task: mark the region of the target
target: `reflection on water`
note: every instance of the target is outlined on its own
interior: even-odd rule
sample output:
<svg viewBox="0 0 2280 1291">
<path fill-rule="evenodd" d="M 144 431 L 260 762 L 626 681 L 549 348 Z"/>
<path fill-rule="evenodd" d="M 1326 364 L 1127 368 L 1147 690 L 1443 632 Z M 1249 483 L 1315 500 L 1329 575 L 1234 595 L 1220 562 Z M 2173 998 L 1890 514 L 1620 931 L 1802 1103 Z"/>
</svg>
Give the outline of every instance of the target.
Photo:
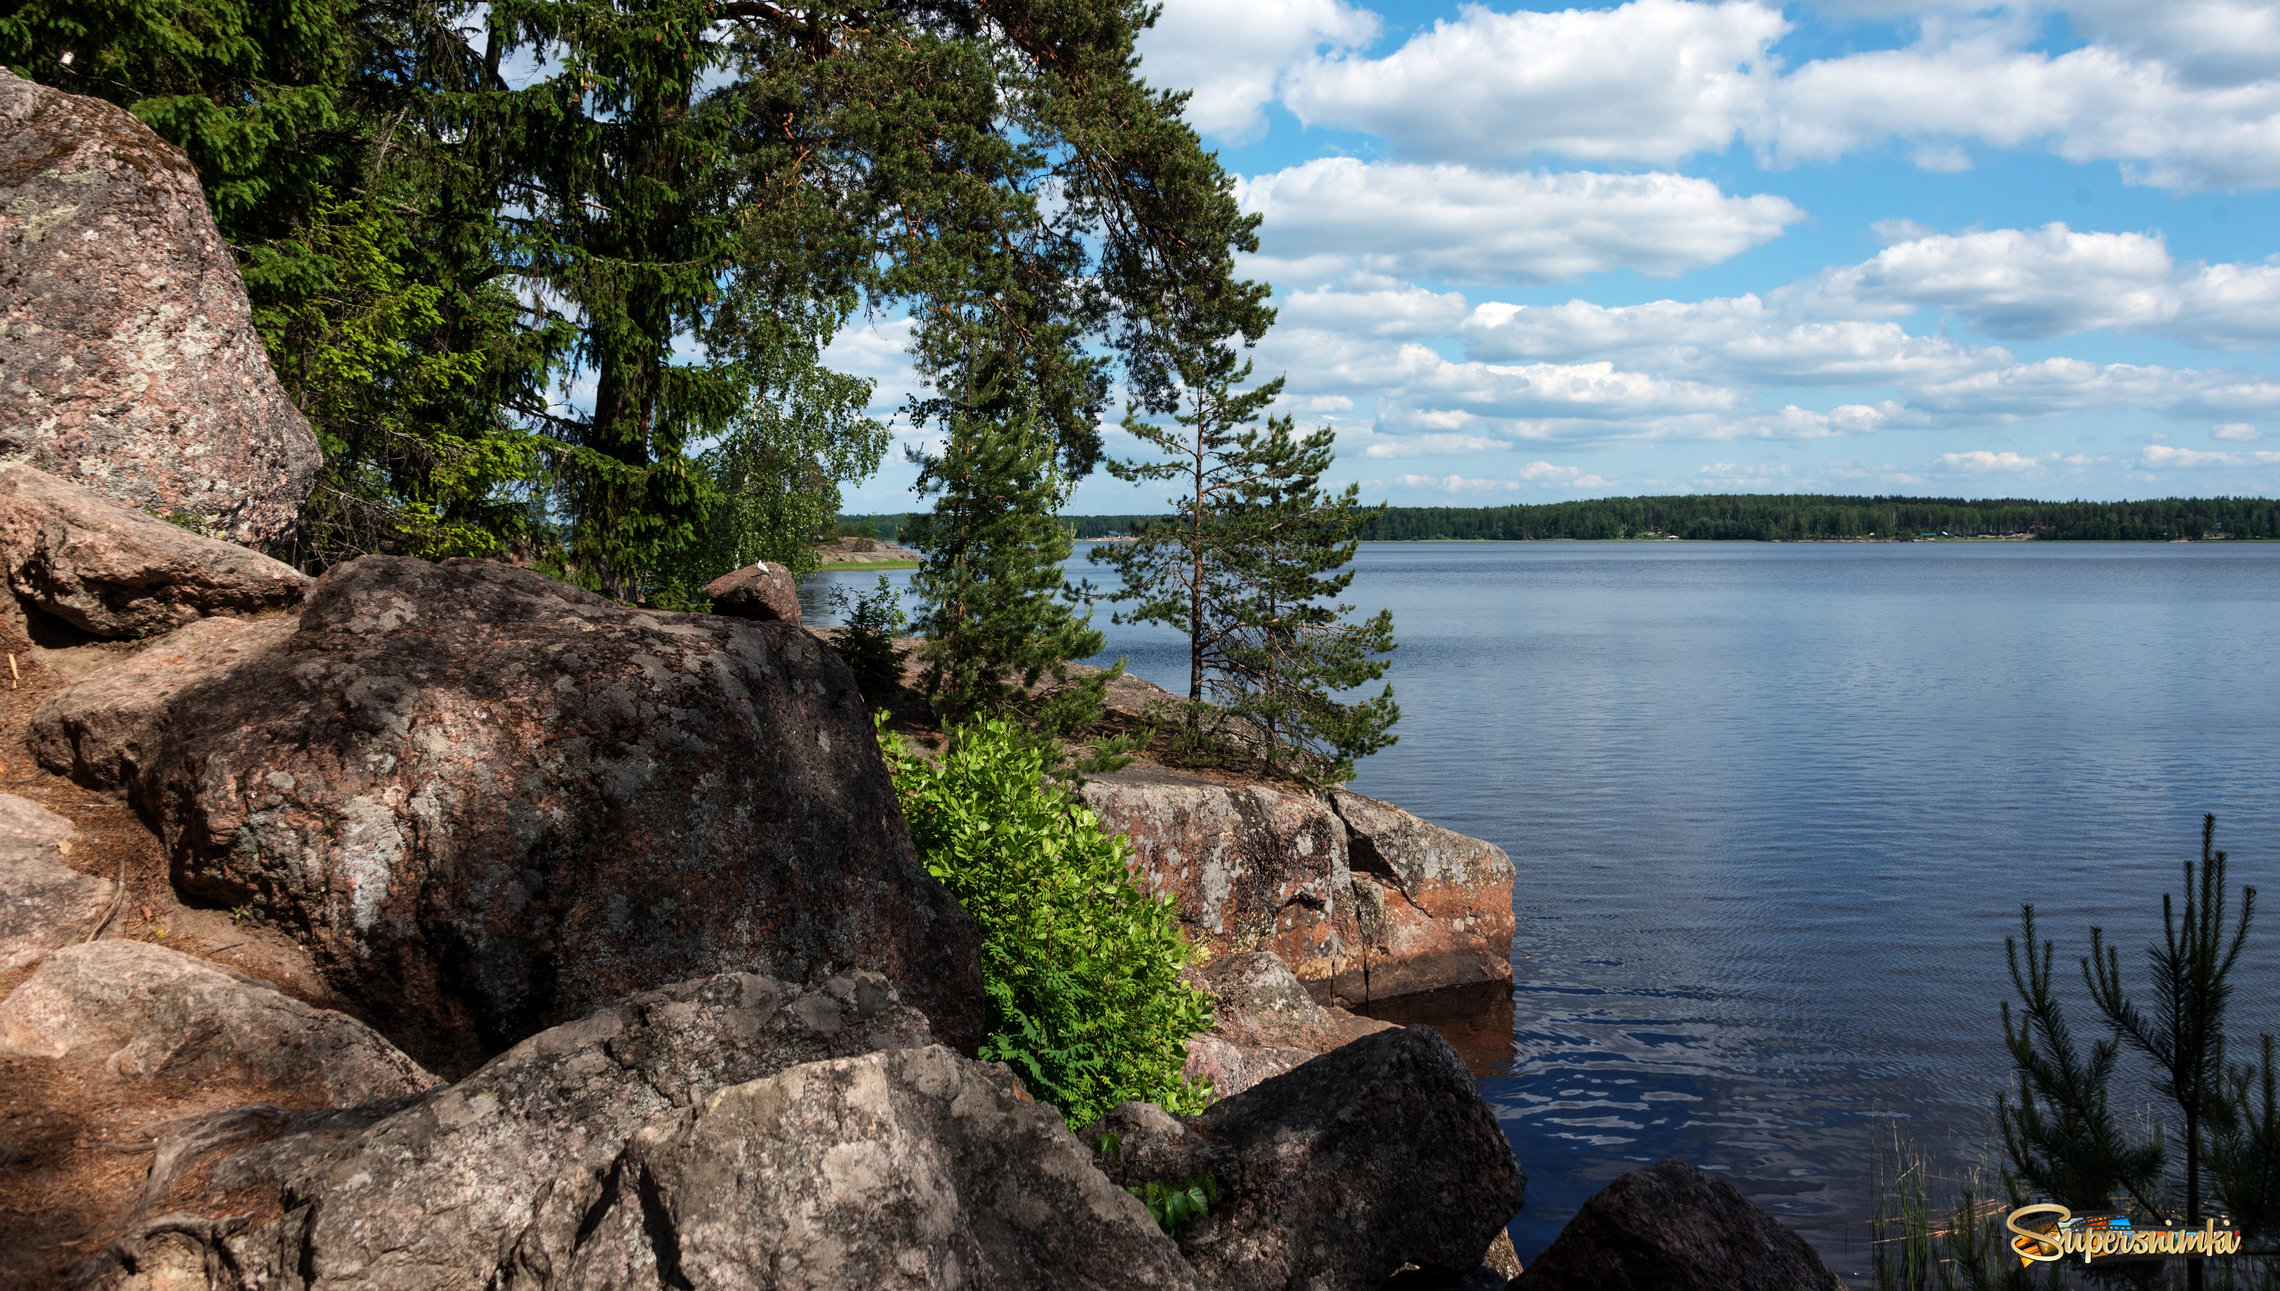
<svg viewBox="0 0 2280 1291">
<path fill-rule="evenodd" d="M 1475 1078 L 1503 1077 L 1512 1071 L 1516 1054 L 1514 992 L 1502 983 L 1480 983 L 1385 999 L 1357 1008 L 1365 1015 L 1406 1026 L 1429 1025 L 1449 1041 Z"/>
<path fill-rule="evenodd" d="M 1717 1172 L 1810 1238 L 1841 1273 L 1864 1272 L 1869 1144 L 1892 1127 L 1956 1158 L 1977 1157 L 2005 1071 L 1996 1009 L 2008 988 L 2001 948 L 2022 900 L 2033 900 L 2064 954 L 2078 953 L 2094 920 L 2134 948 L 2154 934 L 2160 891 L 2197 847 L 2199 813 L 2214 810 L 2239 883 L 2280 879 L 2279 545 L 1367 544 L 1348 600 L 1395 610 L 1401 743 L 1364 763 L 1355 788 L 1506 848 L 1519 868 L 1508 1066 L 1475 1022 L 1429 1018 L 1461 1041 L 1531 1178 L 1515 1238 L 1524 1261 L 1540 1251 L 1579 1203 L 1619 1173 L 1674 1153 Z M 2239 970 L 2235 1030 L 2280 1029 L 2280 918 L 2269 916 Z M 1185 685 L 1184 651 L 1162 630 L 1109 627 L 1110 651 L 1159 684 Z"/>
</svg>

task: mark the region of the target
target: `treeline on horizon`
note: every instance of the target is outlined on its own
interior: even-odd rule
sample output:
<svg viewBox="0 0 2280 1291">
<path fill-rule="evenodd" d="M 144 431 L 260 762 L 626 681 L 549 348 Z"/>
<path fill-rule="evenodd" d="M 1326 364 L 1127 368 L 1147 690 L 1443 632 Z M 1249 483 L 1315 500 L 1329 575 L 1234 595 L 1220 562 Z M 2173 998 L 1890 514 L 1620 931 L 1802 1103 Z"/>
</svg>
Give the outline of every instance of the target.
<svg viewBox="0 0 2280 1291">
<path fill-rule="evenodd" d="M 1773 541 L 1886 538 L 2026 536 L 2046 540 L 2280 539 L 2280 500 L 2265 498 L 2178 498 L 2110 502 L 1754 494 L 1610 498 L 1499 507 L 1389 507 L 1361 528 L 1363 540 L 1595 540 L 1659 538 Z M 1162 515 L 1084 515 L 1062 517 L 1080 541 L 1129 533 Z M 867 526 L 880 539 L 896 541 L 914 519 L 910 514 L 841 515 L 842 528 Z"/>
</svg>

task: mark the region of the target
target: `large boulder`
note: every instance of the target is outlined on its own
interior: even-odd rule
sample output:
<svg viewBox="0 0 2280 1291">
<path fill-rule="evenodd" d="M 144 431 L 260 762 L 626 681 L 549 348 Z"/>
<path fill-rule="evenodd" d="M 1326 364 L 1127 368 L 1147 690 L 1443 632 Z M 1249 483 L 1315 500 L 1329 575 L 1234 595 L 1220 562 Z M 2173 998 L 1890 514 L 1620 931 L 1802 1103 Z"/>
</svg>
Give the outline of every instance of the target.
<svg viewBox="0 0 2280 1291">
<path fill-rule="evenodd" d="M 1347 830 L 1347 850 L 1355 897 L 1348 955 L 1330 983 L 1335 996 L 1362 1001 L 1511 978 L 1514 867 L 1507 853 L 1493 844 L 1438 826 L 1394 805 L 1335 788 L 1326 797 Z"/>
<path fill-rule="evenodd" d="M 191 623 L 80 677 L 49 697 L 33 714 L 28 744 L 41 765 L 93 789 L 112 789 L 133 784 L 142 766 L 173 727 L 175 696 L 189 686 L 243 669 L 279 651 L 299 627 L 289 618 L 252 619 L 214 618 Z M 194 710 L 180 713 L 193 724 L 203 719 Z"/>
<path fill-rule="evenodd" d="M 200 535 L 30 466 L 0 467 L 0 562 L 5 564 L 9 588 L 21 601 L 98 637 L 128 638 L 160 633 L 212 615 L 246 615 L 285 610 L 298 604 L 312 580 L 291 567 L 245 547 Z"/>
<path fill-rule="evenodd" d="M 166 698 L 157 739 L 134 757 L 132 796 L 167 844 L 176 887 L 189 899 L 250 912 L 302 938 L 326 981 L 397 1042 L 429 1065 L 460 1072 L 524 1036 L 639 990 L 713 971 L 752 971 L 801 982 L 861 967 L 882 972 L 931 1018 L 941 1039 L 971 1050 L 983 1026 L 976 925 L 918 862 L 860 701 L 844 665 L 795 626 L 629 609 L 531 571 L 485 562 L 366 557 L 327 572 L 283 645 L 206 674 Z M 117 758 L 73 745 L 72 764 L 120 765 Z M 70 729 L 53 711 L 42 731 Z"/>
<path fill-rule="evenodd" d="M 1836 1291 L 1844 1285 L 1802 1238 L 1776 1221 L 1727 1183 L 1674 1157 L 1624 1175 L 1587 1201 L 1548 1247 L 1512 1285 L 1520 1291 Z"/>
<path fill-rule="evenodd" d="M 931 1044 L 925 1023 L 875 973 L 840 976 L 811 989 L 737 973 L 674 985 L 528 1039 L 454 1087 L 434 1091 L 371 1125 L 319 1126 L 238 1153 L 214 1166 L 206 1205 L 149 1222 L 81 1271 L 86 1282 L 122 1288 L 148 1266 L 221 1270 L 216 1285 L 292 1291 L 475 1291 L 479 1288 L 769 1288 L 864 1291 L 885 1287 L 1196 1288 L 1195 1277 L 1137 1200 L 1110 1184 L 1050 1110 L 1027 1100 L 1008 1071 Z M 258 1216 L 253 1223 L 202 1218 L 220 1211 Z"/>
<path fill-rule="evenodd" d="M 1054 1111 L 1018 1096 L 1006 1072 L 933 1046 L 811 1064 L 717 1093 L 700 1106 L 652 1123 L 635 1136 L 588 1241 L 570 1255 L 554 1285 L 646 1291 L 659 1286 L 867 1291 L 889 1287 L 990 1287 L 1093 1291 L 1199 1287 L 1196 1275 L 1138 1200 L 1103 1177 Z"/>
<path fill-rule="evenodd" d="M 80 874 L 63 862 L 77 837 L 71 821 L 19 797 L 0 794 L 0 975 L 35 962 L 54 949 L 86 939 L 111 905 L 115 894 L 112 881 Z"/>
<path fill-rule="evenodd" d="M 1373 1291 L 1406 1265 L 1455 1274 L 1476 1270 L 1497 1234 L 1522 1205 L 1524 1181 L 1507 1141 L 1456 1053 L 1431 1028 L 1413 1027 L 1371 1034 L 1182 1120 L 1150 1104 L 1125 1103 L 1080 1134 L 1098 1149 L 1103 1169 L 1127 1187 L 1182 1184 L 1209 1175 L 1220 1198 L 1175 1235 L 1182 1252 L 1213 1291 Z"/>
<path fill-rule="evenodd" d="M 186 157 L 121 108 L 19 79 L 0 68 L 0 441 L 0 457 L 21 459 L 131 506 L 201 518 L 234 541 L 268 547 L 289 536 L 322 461 L 314 435 L 277 380 L 255 331 L 238 268 L 212 223 L 198 177 Z"/>
<path fill-rule="evenodd" d="M 1345 831 L 1337 816 L 1316 796 L 1265 784 L 1225 784 L 1199 775 L 1156 767 L 1135 766 L 1088 779 L 1081 794 L 1109 830 L 1130 838 L 1133 877 L 1151 891 L 1175 897 L 1180 918 L 1191 940 L 1218 954 L 1265 950 L 1277 954 L 1301 980 L 1327 988 L 1347 955 L 1338 924 L 1350 891 Z"/>
<path fill-rule="evenodd" d="M 0 1057 L 56 1059 L 68 1066 L 98 1065 L 115 1076 L 185 1088 L 227 1082 L 247 1101 L 306 1107 L 350 1106 L 402 1097 L 431 1087 L 436 1080 L 368 1027 L 342 1013 L 317 1009 L 222 967 L 159 946 L 127 940 L 101 940 L 56 951 L 41 961 L 35 973 L 0 1003 Z"/>
<path fill-rule="evenodd" d="M 220 1197 L 276 1197 L 278 1219 L 232 1239 L 232 1261 L 256 1287 L 412 1289 L 546 1285 L 594 1234 L 587 1219 L 628 1183 L 619 1162 L 635 1134 L 656 1118 L 705 1103 L 719 1091 L 810 1062 L 932 1042 L 925 1018 L 903 1005 L 879 975 L 852 972 L 807 989 L 752 974 L 731 973 L 671 984 L 526 1039 L 470 1076 L 356 1132 L 291 1134 L 220 1163 L 212 1179 Z"/>
<path fill-rule="evenodd" d="M 759 621 L 779 621 L 797 625 L 802 622 L 796 583 L 787 568 L 762 561 L 721 576 L 705 586 L 704 593 L 712 602 L 714 612 Z"/>
</svg>

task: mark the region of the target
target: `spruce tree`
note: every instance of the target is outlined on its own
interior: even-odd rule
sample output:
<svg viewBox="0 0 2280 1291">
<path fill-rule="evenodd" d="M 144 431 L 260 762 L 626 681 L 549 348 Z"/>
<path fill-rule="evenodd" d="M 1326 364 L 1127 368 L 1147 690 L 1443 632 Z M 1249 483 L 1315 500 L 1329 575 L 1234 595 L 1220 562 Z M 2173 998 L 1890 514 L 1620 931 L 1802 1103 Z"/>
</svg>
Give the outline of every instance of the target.
<svg viewBox="0 0 2280 1291">
<path fill-rule="evenodd" d="M 1104 687 L 1117 670 L 1070 682 L 1068 663 L 1101 651 L 1105 639 L 1078 610 L 1079 596 L 1064 580 L 1063 565 L 1074 547 L 1069 530 L 1056 516 L 1069 488 L 1050 429 L 1025 398 L 994 385 L 956 399 L 929 400 L 920 414 L 942 426 L 941 449 L 920 458 L 919 492 L 936 498 L 932 512 L 905 534 L 923 555 L 912 584 L 922 603 L 914 627 L 922 638 L 923 687 L 946 723 L 1014 713 L 1050 738 L 1070 734 L 1100 717 Z"/>
<path fill-rule="evenodd" d="M 799 566 L 812 520 L 836 510 L 838 485 L 871 471 L 887 443 L 862 384 L 829 371 L 822 353 L 855 310 L 911 313 L 914 357 L 937 392 L 962 368 L 982 326 L 1017 365 L 1068 479 L 1092 469 L 1108 372 L 1152 409 L 1170 397 L 1168 330 L 1201 325 L 1258 335 L 1266 289 L 1234 276 L 1234 255 L 1257 247 L 1228 175 L 1181 119 L 1183 99 L 1141 82 L 1132 40 L 1154 17 L 1140 0 L 976 0 L 886 8 L 837 0 L 326 0 L 125 0 L 106 6 L 36 0 L 0 14 L 0 55 L 22 74 L 123 102 L 189 150 L 242 263 L 274 357 L 326 440 L 323 559 L 374 547 L 444 554 L 500 541 L 566 539 L 568 567 L 622 596 L 647 595 L 757 555 Z"/>
</svg>

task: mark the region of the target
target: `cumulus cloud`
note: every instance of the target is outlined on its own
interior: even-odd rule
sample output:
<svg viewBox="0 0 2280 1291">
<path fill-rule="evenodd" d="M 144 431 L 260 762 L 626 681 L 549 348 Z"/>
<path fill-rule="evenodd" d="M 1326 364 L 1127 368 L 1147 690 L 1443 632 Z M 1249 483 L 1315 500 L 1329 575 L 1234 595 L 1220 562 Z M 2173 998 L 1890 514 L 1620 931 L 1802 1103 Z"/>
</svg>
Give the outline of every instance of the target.
<svg viewBox="0 0 2280 1291">
<path fill-rule="evenodd" d="M 1247 142 L 1265 129 L 1264 105 L 1275 97 L 1277 83 L 1286 68 L 1324 48 L 1348 49 L 1367 44 L 1377 36 L 1379 21 L 1371 11 L 1335 0 L 1249 0 L 1239 5 L 1212 0 L 1165 0 L 1157 24 L 1138 38 L 1143 77 L 1152 85 L 1193 92 L 1185 115 L 1200 132 L 1234 142 Z"/>
<path fill-rule="evenodd" d="M 2260 374 L 2221 370 L 2174 369 L 2157 365 L 2101 364 L 2061 357 L 2020 364 L 1951 381 L 1927 383 L 1912 390 L 1912 399 L 1941 412 L 2005 419 L 2124 407 L 2147 409 L 2180 418 L 2209 419 L 2246 412 L 2271 412 L 2280 408 L 2280 380 Z"/>
<path fill-rule="evenodd" d="M 1372 440 L 1363 448 L 1364 456 L 1376 459 L 1388 459 L 1497 451 L 1508 447 L 1506 441 L 1474 435 L 1446 434 L 1423 434 L 1394 437 L 1373 434 Z"/>
<path fill-rule="evenodd" d="M 2025 455 L 2012 451 L 1971 450 L 1941 454 L 1934 465 L 1951 473 L 1974 474 L 2020 474 L 2039 473 L 2051 468 L 2062 467 L 2080 468 L 2101 460 L 2087 455 L 2053 452 L 2039 456 Z"/>
<path fill-rule="evenodd" d="M 1502 479 L 1473 478 L 1455 474 L 1440 476 L 1406 474 L 1396 477 L 1395 482 L 1403 487 L 1459 493 L 1516 492 L 1525 485 L 1547 485 L 1581 489 L 1609 488 L 1612 481 L 1577 467 L 1556 465 L 1547 461 L 1537 460 L 1518 470 L 1512 478 Z"/>
<path fill-rule="evenodd" d="M 1723 148 L 1767 93 L 1769 49 L 1789 28 L 1777 9 L 1751 3 L 1703 4 L 1679 0 L 1634 0 L 1615 9 L 1501 13 L 1471 5 L 1382 58 L 1344 56 L 1316 59 L 1292 71 L 1283 89 L 1283 103 L 1305 123 L 1357 129 L 1396 140 L 1404 151 L 1426 157 L 1523 157 L 1548 153 L 1593 160 L 1633 160 L 1664 163 Z"/>
<path fill-rule="evenodd" d="M 2041 146 L 2071 161 L 2120 161 L 2127 179 L 2166 187 L 2191 189 L 2280 183 L 2280 82 L 2265 80 L 2228 84 L 2198 82 L 2159 57 L 2099 43 L 2055 55 L 2014 47 L 2008 30 L 1814 61 L 1779 79 L 1747 134 L 1773 162 L 1824 161 L 1898 137 L 1938 143 L 1972 141 L 2003 148 Z"/>
<path fill-rule="evenodd" d="M 907 397 L 923 388 L 908 351 L 914 323 L 907 317 L 872 319 L 858 317 L 834 336 L 819 358 L 824 367 L 875 382 L 870 406 L 873 413 L 899 411 Z"/>
<path fill-rule="evenodd" d="M 1681 492 L 1695 492 L 1710 488 L 1722 491 L 1764 491 L 1784 487 L 1792 471 L 1787 464 L 1767 463 L 1751 464 L 1716 462 L 1699 466 L 1682 487 Z"/>
<path fill-rule="evenodd" d="M 2105 327 L 2141 325 L 2174 317 L 2179 307 L 2175 268 L 2161 238 L 2144 234 L 2077 232 L 2058 222 L 2037 230 L 2010 229 L 1921 237 L 1889 246 L 1868 262 L 1834 269 L 1787 290 L 1786 297 L 1801 311 L 1822 315 L 1906 315 L 1925 305 L 1954 312 L 1976 329 L 1997 336 L 2041 338 Z"/>
<path fill-rule="evenodd" d="M 2144 447 L 2139 454 L 2138 464 L 2145 469 L 2198 469 L 2212 467 L 2236 467 L 2280 465 L 2280 451 L 2202 451 L 2178 448 L 2161 444 L 2151 444 Z"/>
<path fill-rule="evenodd" d="M 1282 326 L 1333 331 L 1374 337 L 1403 338 L 1440 335 L 1464 319 L 1470 309 L 1463 295 L 1456 293 L 1435 293 L 1409 283 L 1388 281 L 1383 285 L 1369 285 L 1357 290 L 1347 287 L 1326 287 L 1295 292 L 1278 305 L 1278 324 Z"/>
<path fill-rule="evenodd" d="M 1562 305 L 1531 307 L 1490 301 L 1475 308 L 1455 331 L 1472 358 L 1572 360 L 1592 356 L 1615 356 L 1644 367 L 1721 380 L 1798 385 L 1852 385 L 1947 379 L 2011 364 L 2013 358 L 2001 348 L 1968 346 L 1943 337 L 1911 337 L 1898 323 L 1857 320 L 1801 321 L 1754 295 L 1691 302 L 1659 301 L 1633 306 L 1606 307 L 1575 299 Z"/>
<path fill-rule="evenodd" d="M 1542 283 L 1625 267 L 1664 278 L 1721 261 L 1778 236 L 1805 213 L 1777 195 L 1728 196 L 1709 180 L 1671 174 L 1503 173 L 1450 164 L 1426 166 L 1325 158 L 1241 182 L 1238 194 L 1245 210 L 1263 214 L 1261 270 L 1280 281 L 1322 280 L 1355 271 L 1455 282 Z"/>
<path fill-rule="evenodd" d="M 2280 7 L 2269 0 L 2162 0 L 2157 4 L 2139 0 L 2069 0 L 2063 7 L 2072 25 L 2092 41 L 2118 49 L 2134 57 L 2160 61 L 2186 84 L 2217 87 L 2241 85 L 2269 77 L 2280 62 Z"/>
<path fill-rule="evenodd" d="M 2232 442 L 2254 442 L 2261 438 L 2256 426 L 2243 422 L 2217 424 L 2212 429 L 2212 437 L 2220 440 Z"/>
<path fill-rule="evenodd" d="M 1606 358 L 1648 370 L 1724 382 L 1806 385 L 1950 382 L 2015 366 L 2012 354 L 1999 346 L 1973 345 L 1942 335 L 1911 335 L 1896 319 L 1930 307 L 1953 315 L 1975 330 L 2006 337 L 2044 338 L 2104 329 L 2126 334 L 2164 336 L 2208 348 L 2249 349 L 2280 343 L 2280 264 L 2177 264 L 2157 235 L 2079 233 L 2057 223 L 2041 229 L 1924 236 L 1891 246 L 1867 262 L 1836 268 L 1767 294 L 1606 307 L 1578 299 L 1547 307 L 1483 301 L 1451 330 L 1472 359 L 1568 362 Z"/>
<path fill-rule="evenodd" d="M 1746 138 L 1769 163 L 1823 161 L 1899 138 L 1928 170 L 1969 167 L 1968 145 L 2046 148 L 2071 161 L 2118 161 L 2132 181 L 2186 189 L 2280 184 L 2280 23 L 2269 5 L 2243 0 L 2094 0 L 2066 8 L 2093 44 L 2053 54 L 2035 47 L 2041 28 L 2029 6 L 1937 21 L 1920 13 L 1922 36 L 1904 48 L 1858 52 L 1811 61 L 1784 74 L 1771 50 L 1790 28 L 1777 6 L 1746 1 L 1637 0 L 1613 9 L 1506 13 L 1471 5 L 1379 58 L 1345 53 L 1304 61 L 1283 80 L 1282 101 L 1305 122 L 1365 131 L 1390 140 L 1403 154 L 1422 158 L 1559 156 L 1669 164 Z"/>
</svg>

